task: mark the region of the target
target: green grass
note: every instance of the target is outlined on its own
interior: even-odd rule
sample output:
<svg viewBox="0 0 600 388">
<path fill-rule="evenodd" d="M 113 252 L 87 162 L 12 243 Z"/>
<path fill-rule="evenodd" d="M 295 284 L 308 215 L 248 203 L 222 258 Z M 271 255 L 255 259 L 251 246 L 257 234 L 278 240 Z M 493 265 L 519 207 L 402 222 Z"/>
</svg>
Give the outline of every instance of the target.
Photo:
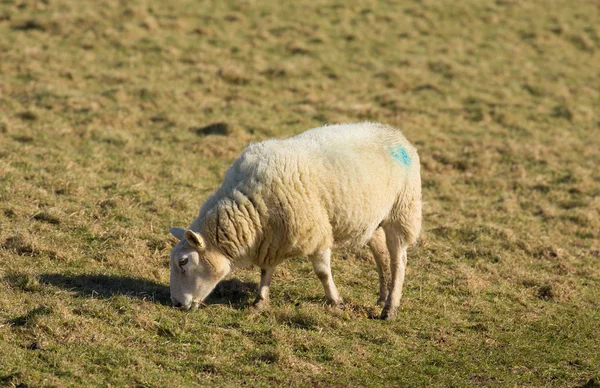
<svg viewBox="0 0 600 388">
<path fill-rule="evenodd" d="M 600 377 L 600 54 L 600 5 L 594 0 L 519 1 L 515 0 L 310 2 L 201 1 L 105 0 L 92 2 L 0 0 L 0 386 L 188 386 L 195 385 L 392 386 L 598 386 Z M 272 287 L 272 309 L 261 313 L 248 311 L 259 276 L 257 270 L 239 270 L 221 284 L 205 309 L 185 313 L 169 307 L 168 280 L 169 226 L 189 226 L 204 199 L 219 186 L 226 169 L 250 141 L 290 136 L 323 123 L 379 121 L 402 128 L 421 153 L 424 192 L 424 232 L 418 245 L 411 249 L 401 311 L 393 323 L 376 320 L 377 276 L 368 251 L 336 252 L 333 276 L 347 304 L 342 311 L 326 307 L 321 286 L 306 259 L 292 259 L 277 269 Z"/>
</svg>

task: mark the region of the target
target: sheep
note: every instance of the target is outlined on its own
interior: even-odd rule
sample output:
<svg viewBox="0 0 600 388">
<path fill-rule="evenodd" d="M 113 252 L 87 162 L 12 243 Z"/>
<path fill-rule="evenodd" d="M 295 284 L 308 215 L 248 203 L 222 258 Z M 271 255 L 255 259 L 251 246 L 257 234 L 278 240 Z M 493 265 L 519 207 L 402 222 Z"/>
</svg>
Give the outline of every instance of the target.
<svg viewBox="0 0 600 388">
<path fill-rule="evenodd" d="M 261 270 L 260 284 L 254 307 L 261 309 L 268 306 L 270 282 L 276 267 L 287 258 L 307 256 L 323 286 L 328 303 L 339 307 L 343 302 L 333 281 L 330 265 L 331 250 L 334 244 L 352 247 L 368 245 L 374 256 L 379 277 L 379 305 L 383 305 L 381 319 L 390 320 L 396 316 L 401 297 L 407 259 L 407 247 L 415 243 L 420 233 L 422 214 L 420 164 L 417 152 L 398 129 L 383 124 L 365 123 L 332 125 L 315 128 L 285 140 L 272 139 L 249 145 L 227 171 L 221 187 L 202 205 L 198 216 L 188 229 L 170 228 L 171 234 L 180 240 L 171 252 L 170 292 L 173 305 L 185 310 L 199 306 L 222 279 L 236 267 L 258 266 Z"/>
</svg>

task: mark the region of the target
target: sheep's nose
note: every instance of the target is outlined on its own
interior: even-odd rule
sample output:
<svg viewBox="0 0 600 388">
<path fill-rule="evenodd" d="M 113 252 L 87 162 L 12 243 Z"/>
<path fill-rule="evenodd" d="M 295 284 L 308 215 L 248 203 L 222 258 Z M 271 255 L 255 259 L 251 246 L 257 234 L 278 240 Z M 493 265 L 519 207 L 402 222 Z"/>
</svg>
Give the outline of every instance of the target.
<svg viewBox="0 0 600 388">
<path fill-rule="evenodd" d="M 183 305 L 177 301 L 173 300 L 172 301 L 173 307 L 178 308 L 179 308 Z"/>
</svg>

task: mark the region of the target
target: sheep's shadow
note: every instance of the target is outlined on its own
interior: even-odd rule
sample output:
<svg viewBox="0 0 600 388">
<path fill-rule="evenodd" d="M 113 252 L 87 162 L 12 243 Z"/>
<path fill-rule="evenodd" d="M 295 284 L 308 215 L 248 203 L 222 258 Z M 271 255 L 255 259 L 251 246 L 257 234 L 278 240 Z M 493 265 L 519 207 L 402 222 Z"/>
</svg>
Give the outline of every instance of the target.
<svg viewBox="0 0 600 388">
<path fill-rule="evenodd" d="M 169 287 L 151 280 L 126 276 L 105 275 L 99 274 L 69 275 L 57 273 L 39 275 L 41 282 L 68 290 L 76 292 L 78 297 L 107 299 L 112 297 L 121 295 L 126 297 L 150 301 L 162 305 L 171 305 Z M 249 301 L 254 295 L 258 285 L 253 282 L 243 282 L 237 279 L 228 279 L 219 283 L 215 289 L 207 299 L 205 304 L 227 304 L 237 309 L 242 309 L 249 306 Z"/>
<path fill-rule="evenodd" d="M 236 278 L 232 278 L 220 282 L 206 300 L 205 303 L 209 305 L 214 304 L 219 304 L 228 305 L 237 310 L 242 310 L 251 306 L 257 294 L 258 286 L 257 282 L 244 282 Z"/>
<path fill-rule="evenodd" d="M 75 292 L 78 297 L 89 298 L 99 298 L 106 299 L 120 295 L 138 299 L 148 300 L 160 304 L 166 305 L 170 304 L 169 287 L 151 280 L 126 276 L 122 276 L 98 274 L 87 274 L 75 275 L 56 273 L 39 275 L 40 281 L 66 290 Z"/>
</svg>

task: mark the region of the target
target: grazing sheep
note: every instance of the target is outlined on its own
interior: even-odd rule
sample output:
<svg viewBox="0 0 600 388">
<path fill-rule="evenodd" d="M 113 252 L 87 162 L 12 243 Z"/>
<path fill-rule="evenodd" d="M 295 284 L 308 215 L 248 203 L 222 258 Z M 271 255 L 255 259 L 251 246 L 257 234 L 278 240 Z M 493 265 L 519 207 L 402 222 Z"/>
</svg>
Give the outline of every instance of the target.
<svg viewBox="0 0 600 388">
<path fill-rule="evenodd" d="M 395 317 L 400 302 L 407 258 L 407 247 L 417 240 L 421 226 L 421 186 L 419 158 L 415 149 L 398 129 L 376 123 L 362 123 L 327 126 L 313 129 L 286 140 L 270 140 L 250 145 L 228 170 L 222 185 L 202 206 L 198 216 L 188 230 L 173 227 L 170 232 L 180 241 L 171 251 L 171 297 L 174 306 L 185 309 L 198 306 L 233 268 L 253 264 L 261 268 L 261 280 L 255 307 L 268 306 L 270 281 L 277 265 L 288 257 L 308 256 L 318 277 L 322 283 L 329 303 L 339 306 L 342 302 L 331 275 L 330 256 L 333 243 L 354 246 L 368 244 L 375 258 L 380 281 L 379 304 L 385 303 L 381 317 L 388 320 Z"/>
</svg>

